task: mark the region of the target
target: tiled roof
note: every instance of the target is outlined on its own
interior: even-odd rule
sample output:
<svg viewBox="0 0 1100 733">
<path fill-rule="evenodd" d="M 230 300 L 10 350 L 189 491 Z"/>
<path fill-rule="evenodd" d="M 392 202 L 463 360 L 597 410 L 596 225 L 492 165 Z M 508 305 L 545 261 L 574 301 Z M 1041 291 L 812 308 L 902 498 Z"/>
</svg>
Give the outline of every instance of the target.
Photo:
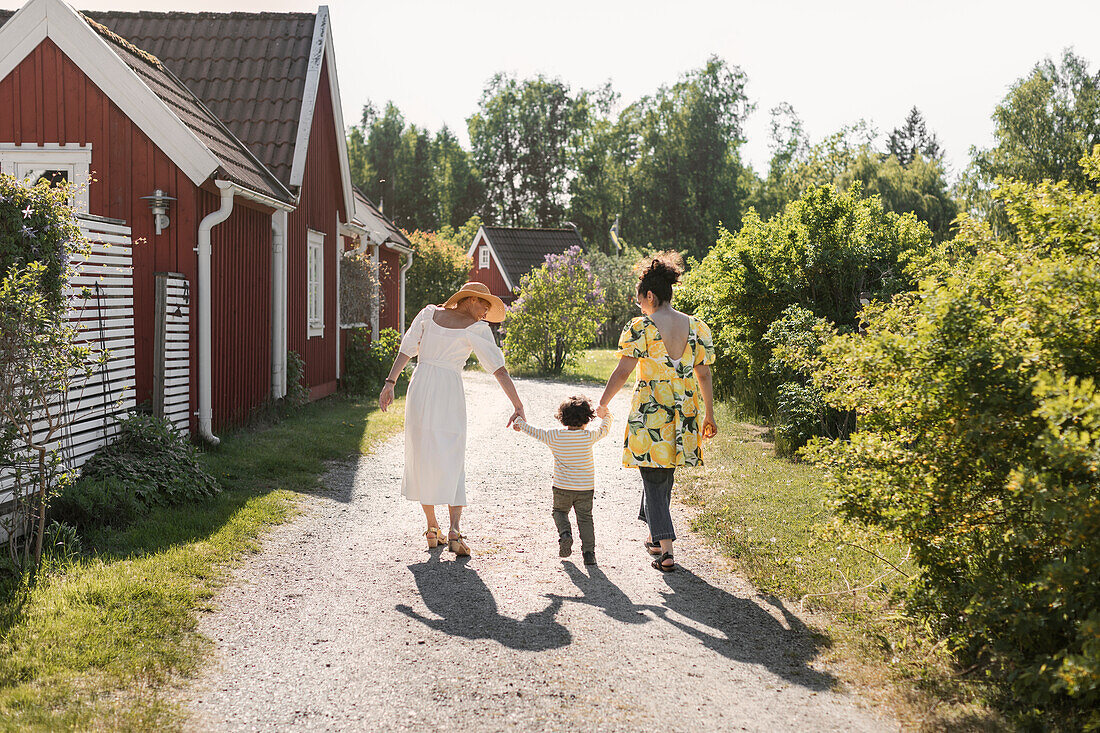
<svg viewBox="0 0 1100 733">
<path fill-rule="evenodd" d="M 260 13 L 110 12 L 91 11 L 86 14 L 159 59 L 231 129 L 285 186 L 289 183 L 316 15 L 312 13 Z"/>
<path fill-rule="evenodd" d="M 92 27 L 109 43 L 119 56 L 139 77 L 199 139 L 219 161 L 223 174 L 227 179 L 255 191 L 285 202 L 293 202 L 293 196 L 272 174 L 187 86 L 169 70 L 156 56 L 89 17 L 85 16 Z M 9 11 L 0 12 L 0 26 L 14 14 Z"/>
<path fill-rule="evenodd" d="M 571 246 L 584 246 L 584 241 L 574 229 L 550 229 L 495 227 L 486 226 L 483 230 L 513 286 L 518 287 L 521 277 L 544 263 L 546 254 L 562 254 Z"/>
<path fill-rule="evenodd" d="M 360 225 L 369 230 L 377 229 L 382 236 L 383 241 L 389 241 L 412 249 L 412 245 L 402 231 L 389 219 L 383 215 L 376 205 L 357 188 L 353 191 L 356 208 L 356 219 Z"/>
</svg>

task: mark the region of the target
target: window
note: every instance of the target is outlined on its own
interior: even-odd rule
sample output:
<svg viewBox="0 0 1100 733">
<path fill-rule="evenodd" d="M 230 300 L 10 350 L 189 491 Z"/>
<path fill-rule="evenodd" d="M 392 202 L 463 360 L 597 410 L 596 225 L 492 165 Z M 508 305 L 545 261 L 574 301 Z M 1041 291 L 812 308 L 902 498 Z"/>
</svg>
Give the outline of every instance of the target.
<svg viewBox="0 0 1100 733">
<path fill-rule="evenodd" d="M 480 269 L 488 269 L 490 265 L 490 253 L 487 245 L 483 245 L 479 251 L 480 261 L 479 265 Z"/>
<path fill-rule="evenodd" d="M 73 204 L 77 211 L 88 213 L 88 201 L 89 170 L 91 162 L 91 145 L 49 144 L 41 146 L 29 144 L 0 143 L 0 172 L 9 174 L 24 182 L 28 186 L 33 186 L 45 179 L 51 186 L 67 182 L 74 186 Z"/>
<path fill-rule="evenodd" d="M 324 233 L 308 230 L 307 239 L 307 337 L 324 336 Z"/>
</svg>

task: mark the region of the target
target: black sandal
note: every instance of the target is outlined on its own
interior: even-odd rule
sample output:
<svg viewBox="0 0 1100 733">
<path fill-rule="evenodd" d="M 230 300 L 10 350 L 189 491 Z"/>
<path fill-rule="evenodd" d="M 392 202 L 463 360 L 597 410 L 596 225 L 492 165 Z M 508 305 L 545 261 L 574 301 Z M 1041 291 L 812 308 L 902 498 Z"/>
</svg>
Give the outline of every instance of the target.
<svg viewBox="0 0 1100 733">
<path fill-rule="evenodd" d="M 643 543 L 648 553 L 652 555 L 657 555 L 661 553 L 660 544 L 659 542 L 653 542 L 649 540 L 644 540 Z"/>
<path fill-rule="evenodd" d="M 671 572 L 675 570 L 675 562 L 672 554 L 664 552 L 650 564 L 655 568 L 662 572 Z M 665 565 L 664 560 L 673 560 L 673 565 Z"/>
</svg>

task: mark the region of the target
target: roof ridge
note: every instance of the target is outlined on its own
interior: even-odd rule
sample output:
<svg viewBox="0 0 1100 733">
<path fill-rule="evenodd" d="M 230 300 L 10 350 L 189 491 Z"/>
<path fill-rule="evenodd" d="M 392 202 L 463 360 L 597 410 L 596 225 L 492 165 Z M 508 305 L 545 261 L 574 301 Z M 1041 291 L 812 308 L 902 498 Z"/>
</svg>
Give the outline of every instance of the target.
<svg viewBox="0 0 1100 733">
<path fill-rule="evenodd" d="M 106 26 L 92 19 L 92 18 L 81 12 L 80 14 L 83 19 L 100 34 L 121 47 L 129 51 L 147 62 L 152 64 L 163 70 L 166 70 L 162 62 L 154 55 L 138 47 L 121 36 L 111 30 Z"/>
<path fill-rule="evenodd" d="M 517 227 L 503 226 L 485 225 L 486 229 L 516 230 L 525 231 L 558 231 L 562 232 L 575 233 L 575 230 L 569 227 Z"/>
<path fill-rule="evenodd" d="M 253 12 L 241 11 L 218 12 L 212 11 L 189 12 L 185 11 L 123 11 L 101 10 L 82 11 L 82 14 L 91 13 L 116 17 L 139 18 L 172 18 L 189 17 L 214 19 L 221 18 L 285 18 L 289 17 L 310 18 L 316 18 L 316 13 L 301 11 L 278 12 L 272 11 Z"/>
</svg>

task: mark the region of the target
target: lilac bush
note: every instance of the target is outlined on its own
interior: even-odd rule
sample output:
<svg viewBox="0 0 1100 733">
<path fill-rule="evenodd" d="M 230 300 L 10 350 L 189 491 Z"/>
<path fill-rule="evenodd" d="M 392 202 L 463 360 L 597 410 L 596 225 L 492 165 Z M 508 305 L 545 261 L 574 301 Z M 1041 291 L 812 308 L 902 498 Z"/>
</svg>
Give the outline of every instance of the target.
<svg viewBox="0 0 1100 733">
<path fill-rule="evenodd" d="M 583 256 L 579 246 L 573 246 L 561 255 L 547 255 L 545 264 L 522 277 L 519 296 L 511 306 L 504 326 L 506 355 L 510 363 L 519 364 L 533 361 L 542 372 L 559 375 L 565 367 L 576 359 L 580 352 L 591 344 L 607 315 L 606 301 L 603 289 L 589 262 Z"/>
</svg>

